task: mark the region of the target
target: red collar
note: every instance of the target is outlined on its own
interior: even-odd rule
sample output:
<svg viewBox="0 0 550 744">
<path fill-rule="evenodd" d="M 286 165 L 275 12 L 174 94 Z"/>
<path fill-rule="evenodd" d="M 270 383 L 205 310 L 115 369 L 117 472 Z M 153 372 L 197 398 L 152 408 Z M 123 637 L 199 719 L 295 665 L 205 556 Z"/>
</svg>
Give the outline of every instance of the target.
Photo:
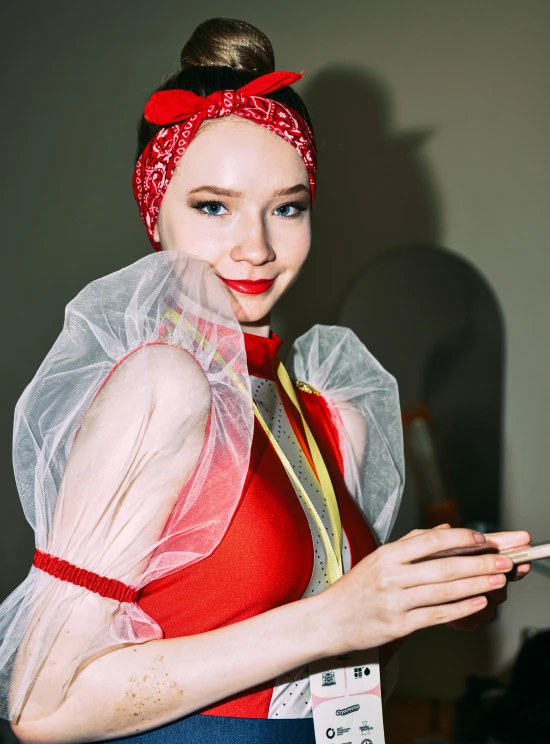
<svg viewBox="0 0 550 744">
<path fill-rule="evenodd" d="M 249 374 L 255 376 L 276 381 L 276 367 L 278 360 L 277 356 L 283 342 L 277 335 L 273 333 L 267 338 L 248 333 L 244 333 L 244 339 L 248 365 Z"/>
</svg>

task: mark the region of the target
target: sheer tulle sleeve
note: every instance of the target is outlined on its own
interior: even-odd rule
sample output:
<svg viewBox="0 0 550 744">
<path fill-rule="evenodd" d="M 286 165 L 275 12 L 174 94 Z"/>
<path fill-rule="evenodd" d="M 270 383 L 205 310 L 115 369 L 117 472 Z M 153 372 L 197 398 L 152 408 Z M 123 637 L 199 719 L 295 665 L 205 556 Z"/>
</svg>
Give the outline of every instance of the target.
<svg viewBox="0 0 550 744">
<path fill-rule="evenodd" d="M 242 333 L 221 285 L 206 263 L 177 252 L 165 252 L 147 257 L 122 270 L 90 284 L 68 305 L 63 331 L 15 408 L 14 470 L 25 515 L 35 531 L 37 550 L 45 557 L 0 608 L 0 668 L 1 716 L 12 719 L 24 710 L 33 718 L 52 712 L 62 703 L 78 670 L 108 649 L 161 637 L 160 627 L 135 604 L 136 593 L 147 583 L 189 565 L 210 554 L 221 540 L 239 501 L 249 461 L 253 416 Z M 79 581 L 90 572 L 94 590 L 72 583 L 77 568 Z"/>
<path fill-rule="evenodd" d="M 351 330 L 335 326 L 317 326 L 296 340 L 291 353 L 290 369 L 295 378 L 308 384 L 323 395 L 331 408 L 340 434 L 340 445 L 343 457 L 345 478 L 348 488 L 370 523 L 381 542 L 385 542 L 391 531 L 400 503 L 404 482 L 404 462 L 400 408 L 396 381 L 375 359 Z"/>
</svg>

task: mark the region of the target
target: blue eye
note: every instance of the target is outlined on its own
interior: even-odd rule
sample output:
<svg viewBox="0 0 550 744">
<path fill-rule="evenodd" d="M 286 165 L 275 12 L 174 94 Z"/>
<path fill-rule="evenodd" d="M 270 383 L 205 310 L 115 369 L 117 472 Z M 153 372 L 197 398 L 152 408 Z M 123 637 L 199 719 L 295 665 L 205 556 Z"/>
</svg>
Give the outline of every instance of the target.
<svg viewBox="0 0 550 744">
<path fill-rule="evenodd" d="M 202 201 L 192 206 L 199 211 L 209 216 L 215 217 L 216 216 L 220 216 L 224 213 L 221 211 L 226 209 L 222 203 L 215 201 Z"/>
<path fill-rule="evenodd" d="M 297 216 L 299 213 L 304 212 L 306 208 L 304 205 L 296 203 L 290 203 L 282 205 L 276 209 L 274 213 L 278 216 L 289 218 Z"/>
</svg>

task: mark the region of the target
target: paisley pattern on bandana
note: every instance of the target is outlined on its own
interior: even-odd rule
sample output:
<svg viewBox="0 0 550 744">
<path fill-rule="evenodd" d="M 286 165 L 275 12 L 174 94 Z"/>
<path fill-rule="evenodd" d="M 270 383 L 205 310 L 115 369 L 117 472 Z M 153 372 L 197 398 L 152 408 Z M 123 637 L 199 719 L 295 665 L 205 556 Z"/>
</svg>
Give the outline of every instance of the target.
<svg viewBox="0 0 550 744">
<path fill-rule="evenodd" d="M 158 124 L 169 123 L 179 118 L 178 122 L 163 127 L 146 147 L 136 164 L 132 180 L 134 195 L 139 207 L 141 218 L 146 227 L 149 238 L 155 250 L 161 250 L 160 244 L 154 241 L 154 230 L 162 200 L 169 182 L 178 163 L 203 121 L 231 115 L 239 116 L 255 122 L 283 138 L 298 151 L 308 172 L 312 203 L 314 198 L 316 175 L 316 149 L 312 131 L 302 117 L 292 109 L 278 102 L 260 95 L 250 95 L 251 89 L 261 89 L 263 79 L 267 83 L 277 76 L 284 85 L 288 84 L 288 73 L 273 73 L 256 79 L 239 90 L 223 90 L 203 98 L 187 91 L 177 90 L 160 91 L 152 96 L 145 108 L 145 115 L 148 120 Z M 265 84 L 266 93 L 283 86 Z M 301 75 L 290 73 L 292 80 L 300 79 Z"/>
</svg>

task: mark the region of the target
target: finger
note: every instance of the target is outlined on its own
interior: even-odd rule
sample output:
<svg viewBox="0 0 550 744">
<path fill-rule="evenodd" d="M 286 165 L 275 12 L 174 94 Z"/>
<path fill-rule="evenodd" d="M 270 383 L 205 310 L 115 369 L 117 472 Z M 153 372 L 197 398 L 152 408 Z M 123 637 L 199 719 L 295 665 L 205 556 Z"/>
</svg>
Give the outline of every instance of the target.
<svg viewBox="0 0 550 744">
<path fill-rule="evenodd" d="M 433 558 L 438 558 L 453 555 L 466 555 L 477 554 L 485 552 L 499 552 L 500 548 L 498 546 L 496 541 L 491 541 L 488 534 L 484 534 L 487 540 L 488 541 L 484 544 L 477 545 L 473 547 L 461 548 L 457 548 L 441 552 L 428 557 L 428 559 Z M 520 546 L 514 546 L 514 550 L 530 547 L 529 544 L 524 544 Z M 528 534 L 526 533 L 513 533 L 516 534 Z M 506 548 L 507 552 L 511 548 Z"/>
<path fill-rule="evenodd" d="M 507 597 L 506 586 L 504 588 L 489 592 L 485 595 L 488 601 L 487 606 L 482 610 L 469 617 L 460 620 L 450 624 L 454 629 L 468 632 L 476 629 L 482 624 L 493 620 L 496 615 L 497 607 L 505 601 Z"/>
<path fill-rule="evenodd" d="M 431 555 L 422 560 L 429 560 L 455 556 L 478 555 L 488 553 L 496 554 L 499 552 L 497 548 L 490 546 L 486 543 L 477 545 L 463 548 L 456 548 L 439 552 Z"/>
<path fill-rule="evenodd" d="M 387 548 L 398 550 L 398 562 L 407 563 L 420 560 L 441 551 L 464 547 L 470 547 L 481 544 L 485 544 L 485 538 L 482 534 L 470 529 L 451 528 L 447 529 L 432 529 L 401 542 L 387 544 Z"/>
<path fill-rule="evenodd" d="M 531 564 L 527 563 L 528 564 L 520 564 L 515 566 L 513 571 L 508 575 L 508 581 L 518 581 L 522 579 L 530 572 L 531 568 Z"/>
<path fill-rule="evenodd" d="M 488 544 L 493 546 L 500 550 L 504 550 L 514 548 L 520 548 L 526 546 L 531 542 L 531 538 L 528 532 L 521 530 L 519 531 L 510 531 L 485 534 Z"/>
<path fill-rule="evenodd" d="M 475 596 L 488 594 L 492 597 L 497 589 L 501 592 L 506 582 L 505 576 L 499 573 L 487 576 L 480 576 L 432 585 L 428 585 L 406 589 L 403 594 L 404 603 L 407 610 L 444 604 Z"/>
<path fill-rule="evenodd" d="M 452 623 L 463 618 L 473 615 L 483 609 L 487 606 L 487 599 L 483 596 L 478 596 L 453 603 L 445 604 L 432 607 L 413 609 L 407 613 L 407 623 L 412 632 L 419 629 L 447 623 Z"/>
<path fill-rule="evenodd" d="M 400 573 L 399 584 L 404 588 L 426 585 L 431 585 L 479 576 L 499 573 L 504 574 L 513 571 L 513 563 L 510 558 L 497 554 L 484 554 L 476 556 L 466 556 L 445 558 L 417 563 L 406 567 Z"/>
</svg>

